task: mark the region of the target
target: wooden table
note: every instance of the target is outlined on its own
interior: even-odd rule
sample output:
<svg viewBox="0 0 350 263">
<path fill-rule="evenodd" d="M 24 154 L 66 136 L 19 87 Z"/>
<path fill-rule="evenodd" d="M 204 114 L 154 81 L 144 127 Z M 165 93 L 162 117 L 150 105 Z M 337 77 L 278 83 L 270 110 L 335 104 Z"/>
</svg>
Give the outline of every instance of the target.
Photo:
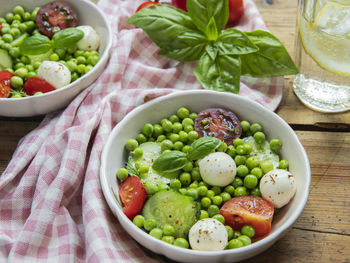
<svg viewBox="0 0 350 263">
<path fill-rule="evenodd" d="M 291 83 L 291 77 L 286 77 L 286 84 L 283 100 L 277 112 L 283 119 L 287 121 L 296 132 L 307 152 L 311 163 L 312 179 L 309 199 L 304 211 L 287 235 L 265 252 L 245 262 L 319 262 L 350 262 L 350 112 L 339 114 L 325 114 L 314 112 L 303 106 L 292 92 Z M 259 0 L 255 1 L 268 27 L 285 45 L 290 54 L 294 56 L 294 42 L 297 1 L 277 0 L 271 5 L 265 5 Z M 31 118 L 10 118 L 0 117 L 0 174 L 4 171 L 20 139 L 25 135 L 38 126 L 43 116 Z"/>
</svg>

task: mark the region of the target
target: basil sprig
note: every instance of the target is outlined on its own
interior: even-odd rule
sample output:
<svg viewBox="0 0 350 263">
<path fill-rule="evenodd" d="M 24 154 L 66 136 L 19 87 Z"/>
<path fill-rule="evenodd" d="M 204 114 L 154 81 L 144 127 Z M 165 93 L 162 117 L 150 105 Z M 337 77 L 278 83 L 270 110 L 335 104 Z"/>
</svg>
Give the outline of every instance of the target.
<svg viewBox="0 0 350 263">
<path fill-rule="evenodd" d="M 129 18 L 127 23 L 132 24 L 144 30 L 147 34 L 160 48 L 158 55 L 180 61 L 198 61 L 194 71 L 194 75 L 204 88 L 212 90 L 239 93 L 241 75 L 249 75 L 253 77 L 264 77 L 297 74 L 297 68 L 282 43 L 269 32 L 258 30 L 250 32 L 242 32 L 234 28 L 224 29 L 228 19 L 228 0 L 187 0 L 187 13 L 168 5 L 155 5 L 142 9 Z"/>
<path fill-rule="evenodd" d="M 202 137 L 192 143 L 187 154 L 183 152 L 175 150 L 166 152 L 162 154 L 154 161 L 152 165 L 152 169 L 161 173 L 170 173 L 175 172 L 181 169 L 190 161 L 198 160 L 203 158 L 207 155 L 213 152 L 220 146 L 222 142 L 218 139 L 214 137 Z"/>
<path fill-rule="evenodd" d="M 51 41 L 47 36 L 41 35 L 35 35 L 27 38 L 23 41 L 19 47 L 20 53 L 23 55 L 29 56 L 38 55 L 46 53 L 52 49 L 57 48 L 70 48 L 75 47 L 78 41 L 82 39 L 84 35 L 83 31 L 75 28 L 68 28 L 59 31 L 55 33 Z"/>
</svg>

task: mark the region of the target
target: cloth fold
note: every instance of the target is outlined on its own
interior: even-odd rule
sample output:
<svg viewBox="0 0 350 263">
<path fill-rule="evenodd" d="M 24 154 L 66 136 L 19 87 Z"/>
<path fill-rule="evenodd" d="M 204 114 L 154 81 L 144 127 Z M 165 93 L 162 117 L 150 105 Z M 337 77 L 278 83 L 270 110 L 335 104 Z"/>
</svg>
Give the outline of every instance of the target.
<svg viewBox="0 0 350 263">
<path fill-rule="evenodd" d="M 153 254 L 140 246 L 125 232 L 111 212 L 104 199 L 99 180 L 100 157 L 105 142 L 112 129 L 126 114 L 139 105 L 157 97 L 181 90 L 199 89 L 200 86 L 193 74 L 194 63 L 178 63 L 157 55 L 158 48 L 141 30 L 126 24 L 127 18 L 131 16 L 141 1 L 100 0 L 98 4 L 110 22 L 114 35 L 112 53 L 105 71 L 92 85 L 80 93 L 64 110 L 48 114 L 39 126 L 21 140 L 8 166 L 0 178 L 0 262 L 9 262 L 98 262 L 165 262 L 164 258 Z M 284 82 L 282 77 L 259 79 L 242 77 L 240 94 L 259 102 L 271 110 L 275 110 L 281 99 Z M 266 28 L 253 0 L 245 0 L 245 15 L 237 28 L 247 31 Z"/>
</svg>

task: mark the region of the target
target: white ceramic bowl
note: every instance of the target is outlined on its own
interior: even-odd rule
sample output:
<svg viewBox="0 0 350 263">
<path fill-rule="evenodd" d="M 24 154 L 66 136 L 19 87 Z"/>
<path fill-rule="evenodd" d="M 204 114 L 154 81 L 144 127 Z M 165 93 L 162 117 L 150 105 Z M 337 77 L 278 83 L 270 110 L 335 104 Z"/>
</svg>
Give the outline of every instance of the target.
<svg viewBox="0 0 350 263">
<path fill-rule="evenodd" d="M 198 262 L 203 263 L 208 262 L 236 262 L 254 256 L 270 247 L 291 227 L 301 213 L 307 201 L 311 177 L 309 161 L 305 151 L 294 132 L 286 122 L 273 112 L 254 102 L 241 96 L 226 93 L 211 91 L 198 90 L 194 91 L 184 91 L 173 93 L 169 95 L 155 99 L 138 107 L 131 112 L 114 128 L 107 141 L 103 150 L 100 174 L 100 179 L 105 198 L 112 211 L 126 231 L 138 242 L 149 249 L 177 261 L 186 262 Z M 137 227 L 124 215 L 121 207 L 115 199 L 115 192 L 118 197 L 118 183 L 116 179 L 116 171 L 126 163 L 128 153 L 124 147 L 127 140 L 136 137 L 145 122 L 158 123 L 162 118 L 172 116 L 180 106 L 184 106 L 193 111 L 198 112 L 204 109 L 212 107 L 220 107 L 231 110 L 236 113 L 238 118 L 261 123 L 268 138 L 281 138 L 283 146 L 280 152 L 283 158 L 289 160 L 291 173 L 295 176 L 297 187 L 296 194 L 290 203 L 282 209 L 275 217 L 270 234 L 263 239 L 248 246 L 236 249 L 213 252 L 204 252 L 180 248 L 156 239 L 146 233 Z"/>
<path fill-rule="evenodd" d="M 78 25 L 90 25 L 96 30 L 100 37 L 100 44 L 99 48 L 100 58 L 99 62 L 86 74 L 77 80 L 64 87 L 51 92 L 40 95 L 20 98 L 0 98 L 0 116 L 15 117 L 25 117 L 45 114 L 62 108 L 68 104 L 76 95 L 91 84 L 102 73 L 110 55 L 112 43 L 112 32 L 109 24 L 105 16 L 97 6 L 90 1 L 84 0 L 63 0 L 72 6 L 76 12 L 78 17 Z M 10 0 L 0 0 L 0 17 L 3 17 L 6 13 L 11 12 L 14 7 L 18 5 L 22 6 L 27 10 L 32 10 L 36 7 L 52 1 L 48 0 Z"/>
</svg>

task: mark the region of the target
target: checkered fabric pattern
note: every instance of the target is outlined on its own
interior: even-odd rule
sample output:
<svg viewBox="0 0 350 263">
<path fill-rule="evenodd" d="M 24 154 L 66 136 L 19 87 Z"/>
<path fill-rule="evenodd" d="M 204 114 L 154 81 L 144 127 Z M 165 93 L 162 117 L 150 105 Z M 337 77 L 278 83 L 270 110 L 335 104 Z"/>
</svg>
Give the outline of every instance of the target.
<svg viewBox="0 0 350 263">
<path fill-rule="evenodd" d="M 178 90 L 199 89 L 200 86 L 193 74 L 194 63 L 180 63 L 157 56 L 158 47 L 150 41 L 143 31 L 125 23 L 142 1 L 101 0 L 98 5 L 105 13 L 114 33 L 114 42 L 110 60 L 103 74 L 89 87 L 82 92 L 62 111 L 48 114 L 40 125 L 21 140 L 7 168 L 0 178 L 0 262 L 165 262 L 164 258 L 153 254 L 138 245 L 122 228 L 109 209 L 104 199 L 99 180 L 100 157 L 105 142 L 113 127 L 132 109 L 149 100 Z M 262 79 L 243 77 L 240 94 L 259 102 L 274 111 L 282 98 L 283 78 L 279 77 Z M 253 0 L 245 0 L 245 16 L 238 27 L 242 30 L 266 29 Z"/>
</svg>

